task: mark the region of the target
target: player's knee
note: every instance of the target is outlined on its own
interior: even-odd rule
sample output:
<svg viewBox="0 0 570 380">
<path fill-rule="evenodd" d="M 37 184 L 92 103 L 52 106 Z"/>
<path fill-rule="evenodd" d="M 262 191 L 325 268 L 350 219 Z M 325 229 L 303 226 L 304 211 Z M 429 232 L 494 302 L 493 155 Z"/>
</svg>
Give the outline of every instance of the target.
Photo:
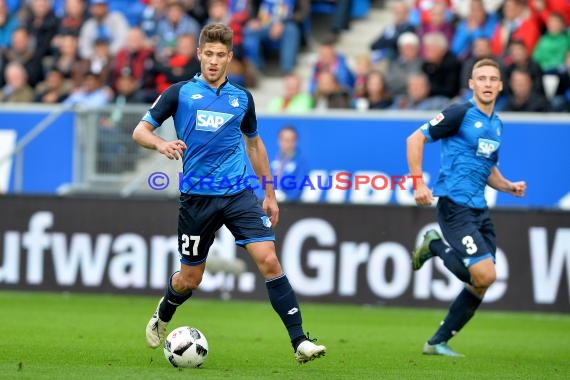
<svg viewBox="0 0 570 380">
<path fill-rule="evenodd" d="M 276 254 L 273 253 L 265 255 L 262 259 L 258 264 L 260 270 L 264 276 L 275 276 L 281 274 L 282 270 L 278 259 Z"/>
<path fill-rule="evenodd" d="M 488 288 L 494 283 L 496 279 L 496 272 L 494 271 L 484 271 L 486 272 L 481 272 L 471 273 L 472 281 L 472 285 L 479 288 Z"/>
<path fill-rule="evenodd" d="M 190 290 L 196 290 L 200 284 L 202 280 L 202 276 L 196 277 L 198 276 L 180 276 L 179 280 L 178 278 L 178 283 L 179 287 L 184 289 L 185 291 Z"/>
</svg>

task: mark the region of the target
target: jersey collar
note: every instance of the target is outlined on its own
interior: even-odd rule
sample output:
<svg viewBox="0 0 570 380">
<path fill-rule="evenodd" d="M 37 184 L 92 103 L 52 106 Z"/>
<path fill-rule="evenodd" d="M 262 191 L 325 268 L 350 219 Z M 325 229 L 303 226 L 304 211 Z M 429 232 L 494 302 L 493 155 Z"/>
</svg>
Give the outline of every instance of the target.
<svg viewBox="0 0 570 380">
<path fill-rule="evenodd" d="M 217 95 L 219 95 L 221 90 L 228 82 L 228 77 L 226 76 L 225 80 L 217 89 L 211 86 L 202 79 L 201 74 L 202 73 L 198 73 L 193 77 L 194 81 L 198 83 L 207 88 L 211 89 L 211 90 L 216 92 Z"/>
</svg>

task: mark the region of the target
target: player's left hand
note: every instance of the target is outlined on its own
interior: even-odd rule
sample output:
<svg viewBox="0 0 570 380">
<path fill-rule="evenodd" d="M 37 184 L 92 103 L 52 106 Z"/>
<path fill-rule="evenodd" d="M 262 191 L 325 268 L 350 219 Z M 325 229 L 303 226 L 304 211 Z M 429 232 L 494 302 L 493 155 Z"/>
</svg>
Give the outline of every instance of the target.
<svg viewBox="0 0 570 380">
<path fill-rule="evenodd" d="M 526 182 L 524 181 L 519 181 L 517 182 L 511 182 L 509 188 L 509 193 L 517 197 L 524 197 L 526 190 Z"/>
<path fill-rule="evenodd" d="M 266 196 L 263 201 L 263 208 L 266 213 L 269 217 L 272 225 L 272 227 L 274 227 L 278 224 L 279 220 L 279 209 L 276 198 L 274 197 L 268 197 Z"/>
</svg>

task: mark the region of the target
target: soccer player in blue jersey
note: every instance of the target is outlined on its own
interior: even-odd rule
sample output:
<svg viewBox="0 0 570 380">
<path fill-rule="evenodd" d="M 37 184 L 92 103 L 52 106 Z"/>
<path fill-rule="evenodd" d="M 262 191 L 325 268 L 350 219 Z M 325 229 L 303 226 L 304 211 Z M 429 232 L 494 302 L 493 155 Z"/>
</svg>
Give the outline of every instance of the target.
<svg viewBox="0 0 570 380">
<path fill-rule="evenodd" d="M 304 334 L 300 309 L 294 292 L 277 258 L 272 227 L 278 223 L 279 210 L 272 184 L 267 181 L 264 185 L 264 202 L 260 206 L 252 190 L 229 180 L 246 176 L 246 154 L 257 176 L 268 180 L 270 176 L 268 158 L 264 144 L 258 132 L 254 102 L 250 92 L 229 82 L 226 77 L 228 66 L 232 59 L 232 46 L 233 34 L 230 28 L 222 24 L 211 24 L 202 29 L 199 39 L 198 55 L 201 65 L 201 72 L 189 80 L 172 85 L 156 101 L 133 131 L 133 139 L 143 147 L 156 150 L 170 159 L 182 159 L 183 167 L 178 224 L 178 243 L 181 266 L 170 278 L 163 297 L 145 329 L 149 347 L 157 348 L 167 335 L 166 328 L 177 307 L 189 299 L 202 280 L 209 249 L 219 228 L 224 225 L 232 232 L 238 246 L 243 246 L 255 262 L 265 281 L 270 301 L 288 331 L 297 361 L 303 363 L 324 355 L 327 348 L 315 344 Z M 169 117 L 173 117 L 178 140 L 166 141 L 153 132 Z M 241 142 L 245 135 L 245 150 Z"/>
<path fill-rule="evenodd" d="M 448 269 L 467 285 L 451 305 L 447 315 L 433 336 L 423 347 L 423 354 L 451 356 L 462 356 L 451 349 L 447 343 L 471 318 L 479 306 L 486 291 L 495 281 L 495 256 L 496 246 L 494 229 L 484 196 L 485 185 L 521 198 L 527 189 L 524 181 L 512 182 L 503 177 L 497 166 L 503 130 L 502 123 L 494 111 L 495 102 L 503 86 L 500 75 L 499 65 L 493 59 L 482 59 L 474 65 L 469 85 L 474 97 L 470 101 L 449 106 L 429 122 L 424 124 L 407 139 L 407 156 L 410 173 L 421 178 L 423 151 L 424 144 L 442 140 L 441 168 L 433 193 L 422 180 L 417 180 L 414 194 L 416 203 L 420 206 L 432 205 L 434 195 L 439 197 L 437 208 L 438 221 L 447 245 L 436 230 L 427 231 L 420 246 L 414 250 L 412 260 L 413 269 L 418 270 L 429 259 L 434 256 L 440 257 Z"/>
</svg>

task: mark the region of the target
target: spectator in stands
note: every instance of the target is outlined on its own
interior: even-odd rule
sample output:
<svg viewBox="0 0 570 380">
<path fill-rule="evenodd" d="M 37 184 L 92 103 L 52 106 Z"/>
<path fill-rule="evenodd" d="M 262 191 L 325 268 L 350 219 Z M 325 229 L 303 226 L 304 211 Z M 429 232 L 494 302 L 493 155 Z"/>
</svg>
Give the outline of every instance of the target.
<svg viewBox="0 0 570 380">
<path fill-rule="evenodd" d="M 323 71 L 318 74 L 317 81 L 317 86 L 313 96 L 314 100 L 315 108 L 319 110 L 334 109 L 346 109 L 351 108 L 351 96 L 349 90 L 338 82 L 334 74 L 329 71 Z"/>
<path fill-rule="evenodd" d="M 559 66 L 554 73 L 558 76 L 558 83 L 556 92 L 554 97 L 551 102 L 553 110 L 559 112 L 570 112 L 570 51 L 567 51 L 564 64 Z"/>
<path fill-rule="evenodd" d="M 178 0 L 168 0 L 166 12 L 166 17 L 159 21 L 157 33 L 158 37 L 158 42 L 156 48 L 156 53 L 159 61 L 163 61 L 171 56 L 174 52 L 176 48 L 178 38 L 183 35 L 192 35 L 197 41 L 200 30 L 200 26 L 197 21 L 186 14 L 182 3 Z"/>
<path fill-rule="evenodd" d="M 449 103 L 451 99 L 441 96 L 430 96 L 430 83 L 428 77 L 422 73 L 413 73 L 407 79 L 407 92 L 405 95 L 401 95 L 395 98 L 391 108 L 395 110 L 419 110 L 423 111 L 430 110 L 438 110 L 446 107 Z"/>
<path fill-rule="evenodd" d="M 11 36 L 15 29 L 20 25 L 20 21 L 18 19 L 15 14 L 10 13 L 6 4 L 5 0 L 0 0 L 0 54 L 5 50 L 11 46 Z"/>
<path fill-rule="evenodd" d="M 470 5 L 469 12 L 467 16 L 459 22 L 454 34 L 451 44 L 451 50 L 454 55 L 461 60 L 467 59 L 472 49 L 473 44 L 476 39 L 483 38 L 490 39 L 493 34 L 498 22 L 498 16 L 494 13 L 490 14 L 485 11 L 483 0 L 470 0 Z"/>
<path fill-rule="evenodd" d="M 368 73 L 365 85 L 365 89 L 364 96 L 356 99 L 355 102 L 355 107 L 360 110 L 367 109 L 387 109 L 392 105 L 393 99 L 386 86 L 384 74 L 378 70 L 373 70 Z"/>
<path fill-rule="evenodd" d="M 84 0 L 65 0 L 64 9 L 64 13 L 59 22 L 57 34 L 53 43 L 54 45 L 58 46 L 57 36 L 64 35 L 72 35 L 79 37 L 80 30 L 87 17 L 87 8 Z"/>
<path fill-rule="evenodd" d="M 129 27 L 134 27 L 139 26 L 142 21 L 142 13 L 145 6 L 142 2 L 146 2 L 149 0 L 108 0 L 109 6 L 110 11 L 116 11 L 121 12 L 126 19 L 128 23 Z"/>
<path fill-rule="evenodd" d="M 209 17 L 206 24 L 217 23 L 222 23 L 228 25 L 232 30 L 234 34 L 233 45 L 233 58 L 228 71 L 228 76 L 232 82 L 248 87 L 254 87 L 258 81 L 251 63 L 245 57 L 245 53 L 243 44 L 244 40 L 244 29 L 249 17 L 249 1 L 245 0 L 211 0 L 208 7 L 208 13 Z"/>
<path fill-rule="evenodd" d="M 148 44 L 144 32 L 138 27 L 130 28 L 125 47 L 118 52 L 113 61 L 112 66 L 112 76 L 111 81 L 113 90 L 117 90 L 117 83 L 118 79 L 125 75 L 130 74 L 138 84 L 137 88 L 141 95 L 141 99 L 145 99 L 148 102 L 152 102 L 156 97 L 154 74 L 154 69 L 155 63 L 153 51 Z"/>
<path fill-rule="evenodd" d="M 60 71 L 56 69 L 53 69 L 46 73 L 46 80 L 37 85 L 35 91 L 34 102 L 50 104 L 63 102 L 69 95 L 70 89 L 70 82 L 66 82 L 64 74 Z"/>
<path fill-rule="evenodd" d="M 310 8 L 310 0 L 261 0 L 258 11 L 253 14 L 257 15 L 248 21 L 244 30 L 244 45 L 246 57 L 259 69 L 263 68 L 265 64 L 264 56 L 267 51 L 279 49 L 279 67 L 282 74 L 288 74 L 294 70 L 302 39 L 303 25 L 309 16 Z"/>
<path fill-rule="evenodd" d="M 273 112 L 292 112 L 290 113 L 307 112 L 313 108 L 313 98 L 307 93 L 303 92 L 301 79 L 299 75 L 294 73 L 292 73 L 283 77 L 283 95 L 274 98 L 269 102 L 268 111 Z"/>
<path fill-rule="evenodd" d="M 373 69 L 373 64 L 369 55 L 367 54 L 359 54 L 355 59 L 355 67 L 354 71 L 355 77 L 354 84 L 351 92 L 354 99 L 361 98 L 365 97 L 366 87 L 366 82 L 369 74 Z"/>
<path fill-rule="evenodd" d="M 540 26 L 536 17 L 532 17 L 531 13 L 526 3 L 526 0 L 505 0 L 502 10 L 503 18 L 497 25 L 491 38 L 493 53 L 496 57 L 503 57 L 507 52 L 507 48 L 512 40 L 518 40 L 523 41 L 527 49 L 531 54 L 541 34 Z"/>
<path fill-rule="evenodd" d="M 320 45 L 318 52 L 317 60 L 313 66 L 309 87 L 309 93 L 314 94 L 317 87 L 317 79 L 320 73 L 324 72 L 328 72 L 332 73 L 339 85 L 344 88 L 351 89 L 354 87 L 354 75 L 348 65 L 344 56 L 336 50 L 334 44 L 329 41 L 325 41 Z"/>
<path fill-rule="evenodd" d="M 380 35 L 370 46 L 373 61 L 377 62 L 384 59 L 393 60 L 398 57 L 398 41 L 400 36 L 405 33 L 415 32 L 415 27 L 409 22 L 409 9 L 405 1 L 401 0 L 392 3 L 392 19 L 394 20 L 394 24 L 386 26 Z"/>
<path fill-rule="evenodd" d="M 195 37 L 189 33 L 178 37 L 174 54 L 165 62 L 158 62 L 156 68 L 157 75 L 156 78 L 156 87 L 157 93 L 161 94 L 167 88 L 171 85 L 180 81 L 187 80 L 191 78 L 200 71 L 200 63 L 197 57 L 197 49 Z"/>
<path fill-rule="evenodd" d="M 23 65 L 17 62 L 11 62 L 6 67 L 4 73 L 5 83 L 0 92 L 0 102 L 23 103 L 33 102 L 32 101 L 34 97 L 34 92 L 31 86 L 27 82 L 27 73 Z"/>
<path fill-rule="evenodd" d="M 486 37 L 478 37 L 473 41 L 470 55 L 462 64 L 460 79 L 460 95 L 465 98 L 471 98 L 472 92 L 469 88 L 468 82 L 471 77 L 474 64 L 481 59 L 486 58 L 493 58 L 490 39 Z"/>
<path fill-rule="evenodd" d="M 58 36 L 58 45 L 55 52 L 53 61 L 46 64 L 46 71 L 56 69 L 62 73 L 67 81 L 70 81 L 73 88 L 79 86 L 83 80 L 84 75 L 89 71 L 89 61 L 80 58 L 78 50 L 78 38 L 72 34 L 65 34 L 67 35 Z"/>
<path fill-rule="evenodd" d="M 334 10 L 331 16 L 331 34 L 329 38 L 332 43 L 336 42 L 342 32 L 349 29 L 352 16 L 352 10 L 353 0 L 336 0 Z"/>
<path fill-rule="evenodd" d="M 538 64 L 544 72 L 556 69 L 559 66 L 564 63 L 565 56 L 567 51 L 570 50 L 570 29 L 567 29 L 565 24 L 564 17 L 559 13 L 553 12 L 548 16 L 547 27 L 547 31 L 539 40 L 532 55 L 533 60 Z"/>
<path fill-rule="evenodd" d="M 70 96 L 64 101 L 64 104 L 69 105 L 77 105 L 89 108 L 96 108 L 104 106 L 109 103 L 113 96 L 112 90 L 108 87 L 104 86 L 104 84 L 99 73 L 92 72 L 88 72 L 85 76 L 83 83 L 80 87 L 74 89 Z"/>
<path fill-rule="evenodd" d="M 144 32 L 147 37 L 151 40 L 153 46 L 158 43 L 158 25 L 160 21 L 165 17 L 166 11 L 166 0 L 149 0 L 143 10 L 141 17 L 141 22 L 140 27 Z"/>
<path fill-rule="evenodd" d="M 505 83 L 510 83 L 510 79 L 512 72 L 516 69 L 522 69 L 530 73 L 533 85 L 533 92 L 544 94 L 542 79 L 543 74 L 541 68 L 536 62 L 532 61 L 526 46 L 523 41 L 513 40 L 510 44 L 508 51 L 509 51 L 509 55 L 504 60 L 505 73 L 504 76 Z M 508 94 L 510 91 L 510 86 L 506 86 L 504 90 Z"/>
<path fill-rule="evenodd" d="M 446 20 L 446 15 L 448 11 L 446 1 L 435 1 L 429 11 L 429 18 L 418 27 L 417 34 L 422 42 L 424 36 L 429 33 L 439 33 L 445 37 L 448 47 L 451 43 L 451 39 L 453 38 L 454 28 L 451 22 Z M 421 56 L 425 57 L 427 53 L 426 48 L 422 43 L 421 50 Z"/>
<path fill-rule="evenodd" d="M 418 27 L 422 24 L 430 22 L 430 11 L 434 5 L 438 2 L 443 2 L 447 10 L 446 13 L 446 21 L 451 22 L 453 19 L 454 15 L 451 9 L 452 4 L 452 0 L 415 0 L 413 8 L 411 9 L 409 18 L 411 23 L 416 27 Z"/>
<path fill-rule="evenodd" d="M 186 14 L 198 22 L 199 25 L 204 25 L 209 17 L 208 12 L 208 4 L 209 0 L 180 0 L 185 10 Z M 231 2 L 236 1 L 234 0 L 230 0 Z"/>
<path fill-rule="evenodd" d="M 85 21 L 80 30 L 79 45 L 79 52 L 81 57 L 85 59 L 92 57 L 95 46 L 95 41 L 107 40 L 109 42 L 110 54 L 115 55 L 124 45 L 127 37 L 129 26 L 125 17 L 121 13 L 114 11 L 109 13 L 107 0 L 90 0 L 89 10 L 91 17 Z"/>
<path fill-rule="evenodd" d="M 279 149 L 275 157 L 270 163 L 271 174 L 278 183 L 286 184 L 286 186 L 281 186 L 275 191 L 278 201 L 287 201 L 292 202 L 299 201 L 302 193 L 302 187 L 300 185 L 309 173 L 306 163 L 301 153 L 298 148 L 298 132 L 292 125 L 286 125 L 280 129 L 278 136 L 278 145 Z M 293 187 L 293 182 L 297 185 Z"/>
<path fill-rule="evenodd" d="M 529 0 L 528 4 L 535 17 L 539 19 L 542 27 L 544 28 L 546 25 L 549 17 L 552 12 L 556 12 L 562 15 L 566 25 L 570 25 L 570 2 L 567 0 Z"/>
<path fill-rule="evenodd" d="M 113 64 L 113 56 L 110 49 L 110 41 L 104 38 L 96 39 L 93 52 L 89 60 L 89 71 L 99 74 L 100 80 L 104 83 L 109 83 L 111 79 L 111 75 Z"/>
<path fill-rule="evenodd" d="M 425 54 L 424 61 L 422 65 L 422 71 L 426 74 L 429 79 L 430 85 L 430 96 L 443 96 L 451 99 L 458 95 L 459 91 L 459 78 L 461 67 L 459 62 L 448 49 L 448 45 L 446 37 L 440 32 L 435 32 L 426 34 L 423 39 L 423 45 L 425 48 Z"/>
<path fill-rule="evenodd" d="M 512 73 L 509 81 L 509 85 L 511 92 L 506 105 L 503 111 L 518 112 L 550 112 L 550 105 L 547 99 L 540 93 L 533 90 L 533 83 L 530 72 L 524 69 L 516 68 Z"/>
<path fill-rule="evenodd" d="M 471 11 L 471 3 L 473 0 L 466 1 L 464 0 L 452 0 L 452 8 L 456 16 L 461 19 L 466 19 Z M 481 0 L 486 13 L 489 14 L 498 14 L 500 9 L 503 4 L 504 0 Z"/>
<path fill-rule="evenodd" d="M 118 78 L 116 78 L 115 85 L 115 97 L 113 103 L 116 107 L 128 103 L 148 103 L 149 99 L 147 95 L 144 91 L 140 91 L 140 82 L 133 73 L 132 71 L 124 70 Z"/>
<path fill-rule="evenodd" d="M 13 31 L 11 42 L 12 47 L 4 52 L 5 57 L 4 62 L 17 62 L 23 65 L 27 73 L 27 80 L 29 85 L 33 87 L 38 83 L 44 79 L 44 74 L 42 66 L 42 56 L 36 54 L 34 41 L 30 36 L 27 30 L 23 25 Z"/>
<path fill-rule="evenodd" d="M 422 60 L 419 56 L 419 39 L 415 33 L 407 32 L 401 35 L 398 40 L 398 48 L 399 52 L 398 56 L 395 60 L 391 60 L 386 71 L 386 80 L 387 86 L 392 95 L 396 96 L 406 94 L 406 80 L 411 74 L 421 72 L 422 68 Z"/>
<path fill-rule="evenodd" d="M 25 24 L 28 31 L 35 39 L 35 53 L 40 57 L 44 57 L 47 55 L 51 55 L 51 46 L 52 40 L 56 34 L 59 26 L 59 23 L 53 11 L 51 0 L 31 0 L 29 10 L 26 14 L 25 19 Z"/>
</svg>

